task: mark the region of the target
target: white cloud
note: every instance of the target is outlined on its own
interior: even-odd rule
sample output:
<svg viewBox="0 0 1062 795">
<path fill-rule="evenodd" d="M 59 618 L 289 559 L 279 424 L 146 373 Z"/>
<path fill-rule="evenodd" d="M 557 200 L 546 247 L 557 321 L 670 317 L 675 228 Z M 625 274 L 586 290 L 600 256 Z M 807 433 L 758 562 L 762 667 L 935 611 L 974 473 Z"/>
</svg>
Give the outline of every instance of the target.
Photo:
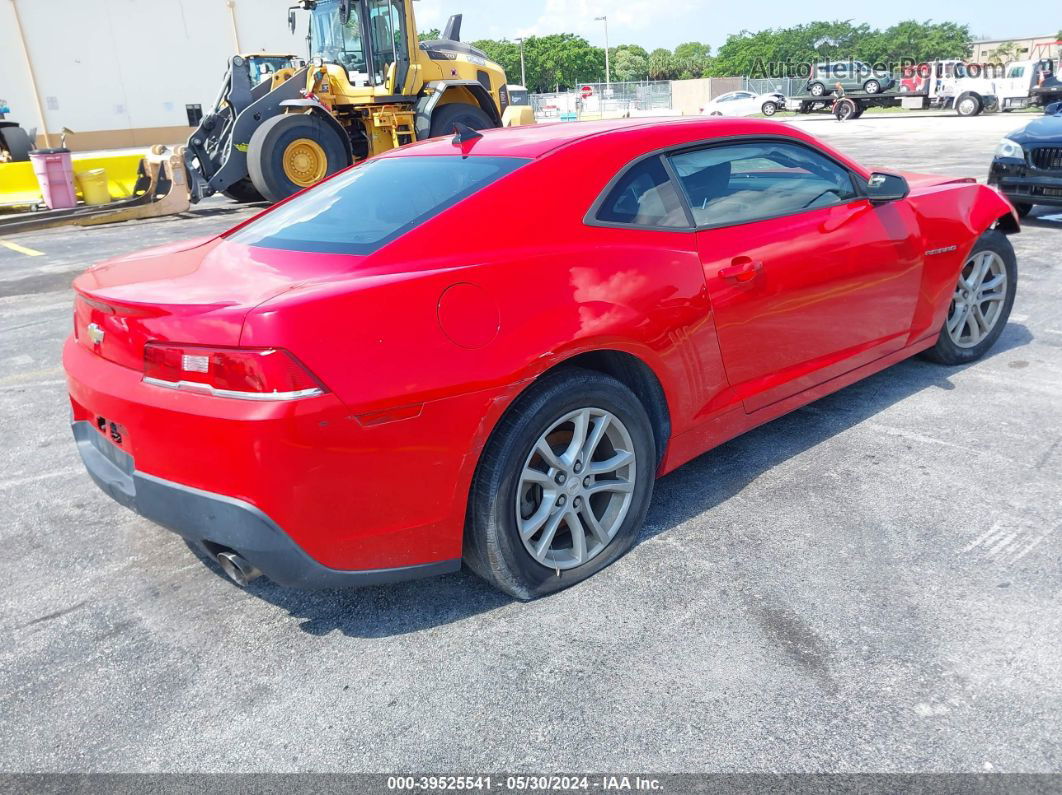
<svg viewBox="0 0 1062 795">
<path fill-rule="evenodd" d="M 441 28 L 448 17 L 443 8 L 441 0 L 423 0 L 414 5 L 414 12 L 418 30 L 424 31 L 433 28 Z"/>
<path fill-rule="evenodd" d="M 596 17 L 608 15 L 610 44 L 620 44 L 628 34 L 644 30 L 663 21 L 688 15 L 698 8 L 707 6 L 706 0 L 671 0 L 662 4 L 659 0 L 627 0 L 621 3 L 614 0 L 546 0 L 544 11 L 533 24 L 518 32 L 518 36 L 545 35 L 566 32 L 578 33 L 592 40 L 603 37 L 603 22 L 595 21 Z"/>
</svg>

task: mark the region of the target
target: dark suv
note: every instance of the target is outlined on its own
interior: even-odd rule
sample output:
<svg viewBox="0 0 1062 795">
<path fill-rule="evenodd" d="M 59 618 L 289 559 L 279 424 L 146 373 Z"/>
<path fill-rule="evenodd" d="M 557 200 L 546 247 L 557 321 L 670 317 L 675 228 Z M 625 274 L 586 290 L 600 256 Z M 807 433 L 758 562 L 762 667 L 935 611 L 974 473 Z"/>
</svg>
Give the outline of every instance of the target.
<svg viewBox="0 0 1062 795">
<path fill-rule="evenodd" d="M 998 145 L 989 172 L 988 183 L 997 187 L 1014 205 L 1020 215 L 1026 216 L 1035 204 L 1062 206 L 1062 101 L 1046 107 L 1044 116 L 1034 120 L 1022 128 L 1008 134 Z"/>
<path fill-rule="evenodd" d="M 845 91 L 864 91 L 869 94 L 876 94 L 889 89 L 895 85 L 895 79 L 887 74 L 876 72 L 866 63 L 858 61 L 816 63 L 805 90 L 813 96 L 819 97 L 827 95 L 834 90 L 839 81 Z"/>
</svg>

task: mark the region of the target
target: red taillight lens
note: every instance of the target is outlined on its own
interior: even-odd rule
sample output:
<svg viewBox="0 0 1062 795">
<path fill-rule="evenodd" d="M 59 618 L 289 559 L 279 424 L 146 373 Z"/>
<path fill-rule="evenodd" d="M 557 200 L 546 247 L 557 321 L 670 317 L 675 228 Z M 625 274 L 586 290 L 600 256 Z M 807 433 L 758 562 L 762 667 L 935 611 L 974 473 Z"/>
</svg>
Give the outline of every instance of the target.
<svg viewBox="0 0 1062 795">
<path fill-rule="evenodd" d="M 156 385 L 212 393 L 220 396 L 248 399 L 292 399 L 322 394 L 326 389 L 293 355 L 281 349 L 248 349 L 211 347 L 165 343 L 148 343 L 144 350 L 144 379 Z"/>
</svg>

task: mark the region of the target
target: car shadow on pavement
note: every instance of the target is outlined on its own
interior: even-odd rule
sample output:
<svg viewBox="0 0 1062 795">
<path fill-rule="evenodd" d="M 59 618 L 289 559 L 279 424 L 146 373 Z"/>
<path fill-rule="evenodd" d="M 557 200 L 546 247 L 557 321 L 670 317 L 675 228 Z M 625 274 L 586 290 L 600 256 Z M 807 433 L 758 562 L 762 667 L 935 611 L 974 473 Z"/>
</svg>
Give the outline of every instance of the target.
<svg viewBox="0 0 1062 795">
<path fill-rule="evenodd" d="M 923 389 L 954 389 L 948 377 L 970 366 L 946 367 L 916 358 L 910 359 L 745 434 L 689 462 L 660 481 L 640 543 L 724 502 L 770 468 L 869 418 Z M 284 609 L 292 616 L 303 620 L 299 629 L 311 635 L 327 635 L 337 630 L 350 637 L 381 638 L 410 633 L 460 621 L 516 602 L 467 571 L 411 582 L 353 590 L 310 591 L 278 587 L 262 577 L 246 587 L 249 594 Z M 1010 323 L 987 359 L 1029 343 L 1033 337 L 1024 325 Z M 217 576 L 228 579 L 202 550 L 193 546 L 193 550 Z"/>
<path fill-rule="evenodd" d="M 1021 223 L 1022 227 L 1031 227 L 1057 230 L 1062 228 L 1062 208 L 1052 207 L 1047 208 L 1034 209 L 1033 213 L 1022 219 Z"/>
<path fill-rule="evenodd" d="M 1033 336 L 1027 327 L 1018 323 L 1009 323 L 990 353 L 978 362 L 959 366 L 944 366 L 915 356 L 754 429 L 696 458 L 660 480 L 640 541 L 652 538 L 732 497 L 769 469 L 840 433 L 861 423 L 899 402 L 926 389 L 954 390 L 950 377 L 970 367 L 976 367 L 996 356 L 1031 343 Z"/>
</svg>

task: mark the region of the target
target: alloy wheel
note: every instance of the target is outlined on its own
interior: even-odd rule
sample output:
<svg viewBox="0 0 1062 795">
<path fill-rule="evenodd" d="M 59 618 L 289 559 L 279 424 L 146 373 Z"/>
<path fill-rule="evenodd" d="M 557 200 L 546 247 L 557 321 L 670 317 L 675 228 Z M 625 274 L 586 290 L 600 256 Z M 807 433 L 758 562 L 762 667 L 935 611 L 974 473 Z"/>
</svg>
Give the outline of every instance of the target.
<svg viewBox="0 0 1062 795">
<path fill-rule="evenodd" d="M 630 508 L 637 478 L 636 455 L 631 435 L 620 419 L 608 411 L 587 407 L 570 412 L 553 423 L 536 441 L 520 472 L 515 507 L 518 531 L 526 551 L 540 564 L 557 570 L 574 568 L 593 559 L 605 549 L 619 531 Z"/>
<path fill-rule="evenodd" d="M 1004 261 L 995 251 L 985 250 L 976 253 L 964 264 L 950 305 L 946 328 L 949 337 L 959 348 L 974 348 L 991 333 L 1001 316 L 1007 292 L 1007 274 Z"/>
</svg>

